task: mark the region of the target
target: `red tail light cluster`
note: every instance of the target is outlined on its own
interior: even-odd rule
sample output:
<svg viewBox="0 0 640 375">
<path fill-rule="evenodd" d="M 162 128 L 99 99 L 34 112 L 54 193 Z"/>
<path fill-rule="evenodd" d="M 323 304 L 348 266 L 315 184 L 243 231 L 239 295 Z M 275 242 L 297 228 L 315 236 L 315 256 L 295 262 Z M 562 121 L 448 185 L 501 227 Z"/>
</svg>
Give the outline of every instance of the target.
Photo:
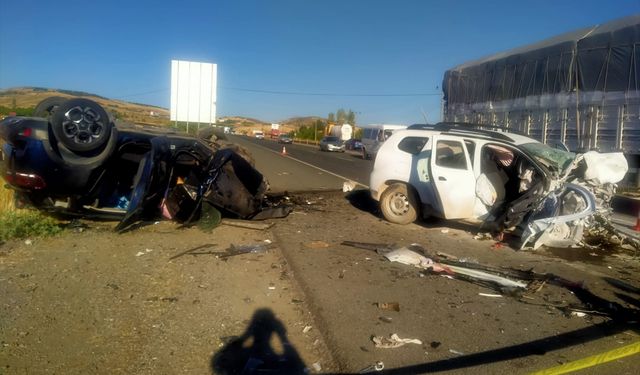
<svg viewBox="0 0 640 375">
<path fill-rule="evenodd" d="M 34 190 L 39 190 L 45 188 L 46 184 L 43 178 L 37 175 L 33 174 L 19 173 L 7 172 L 5 176 L 6 181 L 10 184 L 19 187 Z"/>
<path fill-rule="evenodd" d="M 18 133 L 19 136 L 30 137 L 31 137 L 33 133 L 33 129 L 31 128 L 22 128 Z"/>
</svg>

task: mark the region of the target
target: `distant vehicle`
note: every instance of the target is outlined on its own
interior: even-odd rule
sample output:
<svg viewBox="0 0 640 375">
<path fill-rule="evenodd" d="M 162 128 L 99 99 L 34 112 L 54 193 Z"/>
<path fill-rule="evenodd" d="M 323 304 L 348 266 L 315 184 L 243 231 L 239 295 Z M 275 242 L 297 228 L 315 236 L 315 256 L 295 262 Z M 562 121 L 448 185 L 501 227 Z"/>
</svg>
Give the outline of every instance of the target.
<svg viewBox="0 0 640 375">
<path fill-rule="evenodd" d="M 362 150 L 362 143 L 360 139 L 350 139 L 344 142 L 345 148 L 347 150 L 351 150 L 358 151 Z"/>
<path fill-rule="evenodd" d="M 271 139 L 278 139 L 281 134 L 280 129 L 280 125 L 276 123 L 272 123 L 274 124 L 271 124 L 271 128 L 269 132 L 269 135 Z"/>
<path fill-rule="evenodd" d="M 335 136 L 339 138 L 343 141 L 348 140 L 352 138 L 354 131 L 354 126 L 345 123 L 341 124 L 328 123 L 325 129 L 324 136 Z"/>
<path fill-rule="evenodd" d="M 281 134 L 278 138 L 278 142 L 281 143 L 285 144 L 289 144 L 293 143 L 293 142 L 292 138 L 285 134 Z"/>
<path fill-rule="evenodd" d="M 326 136 L 322 138 L 319 144 L 320 151 L 330 151 L 343 152 L 345 151 L 345 147 L 343 143 L 338 136 Z"/>
<path fill-rule="evenodd" d="M 264 133 L 261 131 L 254 131 L 254 133 L 253 133 L 255 138 L 258 139 L 264 139 Z"/>
<path fill-rule="evenodd" d="M 381 145 L 397 130 L 406 129 L 407 125 L 385 124 L 371 124 L 363 126 L 362 146 L 361 150 L 363 159 L 369 159 L 375 156 Z"/>
</svg>

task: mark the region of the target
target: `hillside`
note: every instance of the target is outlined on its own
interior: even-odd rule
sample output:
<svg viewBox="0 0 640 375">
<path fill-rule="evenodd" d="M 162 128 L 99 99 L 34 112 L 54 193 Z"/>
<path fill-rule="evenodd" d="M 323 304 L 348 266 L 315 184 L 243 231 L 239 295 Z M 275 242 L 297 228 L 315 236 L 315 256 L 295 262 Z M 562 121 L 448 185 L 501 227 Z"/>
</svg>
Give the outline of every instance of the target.
<svg viewBox="0 0 640 375">
<path fill-rule="evenodd" d="M 43 99 L 53 96 L 58 96 L 67 98 L 78 97 L 84 97 L 96 101 L 102 105 L 117 118 L 126 122 L 164 126 L 172 125 L 169 119 L 169 110 L 160 107 L 111 99 L 86 92 L 32 87 L 24 87 L 0 90 L 0 115 L 6 115 L 18 109 L 32 109 Z M 266 132 L 271 129 L 271 123 L 253 118 L 238 116 L 219 117 L 217 124 L 223 126 L 233 126 L 239 133 L 249 134 L 254 130 L 261 130 Z M 280 122 L 280 130 L 284 133 L 296 131 L 302 126 L 313 127 L 315 122 L 319 120 L 326 123 L 326 119 L 315 116 L 293 117 Z"/>
<path fill-rule="evenodd" d="M 84 97 L 95 101 L 99 103 L 103 106 L 117 118 L 128 122 L 164 126 L 169 125 L 169 110 L 155 106 L 133 103 L 124 101 L 105 98 L 94 94 L 77 91 L 28 87 L 30 88 L 13 88 L 0 91 L 0 107 L 4 107 L 10 110 L 14 108 L 33 108 L 41 101 L 46 98 L 53 96 L 68 97 Z"/>
</svg>

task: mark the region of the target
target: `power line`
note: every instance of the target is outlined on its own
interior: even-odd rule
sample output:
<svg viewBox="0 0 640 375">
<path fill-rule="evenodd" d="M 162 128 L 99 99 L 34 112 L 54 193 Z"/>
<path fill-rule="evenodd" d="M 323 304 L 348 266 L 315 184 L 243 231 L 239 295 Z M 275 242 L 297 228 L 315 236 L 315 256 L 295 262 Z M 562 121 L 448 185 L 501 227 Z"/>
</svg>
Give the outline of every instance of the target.
<svg viewBox="0 0 640 375">
<path fill-rule="evenodd" d="M 304 96 L 314 96 L 337 97 L 409 97 L 432 96 L 440 96 L 443 94 L 438 92 L 428 93 L 390 93 L 386 94 L 382 93 L 361 94 L 355 93 L 326 93 L 304 92 L 282 91 L 231 87 L 220 86 L 220 89 L 227 90 L 247 92 L 277 95 Z M 116 99 L 122 99 L 169 91 L 169 88 L 163 88 L 154 90 L 120 96 Z"/>
<path fill-rule="evenodd" d="M 341 93 L 324 93 L 302 92 L 279 91 L 254 89 L 230 87 L 221 87 L 222 89 L 247 92 L 262 93 L 278 95 L 310 96 L 323 96 L 346 97 L 406 97 L 429 96 L 441 96 L 443 93 L 425 93 L 389 94 L 374 93 L 370 94 Z"/>
<path fill-rule="evenodd" d="M 115 99 L 122 99 L 131 97 L 140 96 L 156 93 L 169 91 L 169 88 L 161 88 L 163 89 L 158 89 L 151 91 L 144 92 L 132 94 L 130 94 L 118 97 Z"/>
</svg>

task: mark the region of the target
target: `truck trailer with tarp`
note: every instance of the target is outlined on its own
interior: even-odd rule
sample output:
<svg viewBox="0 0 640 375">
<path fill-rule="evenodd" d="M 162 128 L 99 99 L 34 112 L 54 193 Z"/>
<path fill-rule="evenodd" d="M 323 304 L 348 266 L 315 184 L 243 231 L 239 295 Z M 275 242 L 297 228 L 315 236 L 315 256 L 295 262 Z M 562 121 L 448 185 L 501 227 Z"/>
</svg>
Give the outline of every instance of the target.
<svg viewBox="0 0 640 375">
<path fill-rule="evenodd" d="M 623 151 L 629 160 L 631 169 L 637 175 L 636 182 L 640 183 L 638 169 L 640 155 L 640 18 L 640 14 L 566 33 L 531 45 L 518 48 L 459 65 L 445 72 L 443 83 L 443 115 L 445 121 L 482 125 L 500 126 L 524 133 L 547 144 L 563 144 L 573 151 L 597 150 L 605 152 Z"/>
</svg>

